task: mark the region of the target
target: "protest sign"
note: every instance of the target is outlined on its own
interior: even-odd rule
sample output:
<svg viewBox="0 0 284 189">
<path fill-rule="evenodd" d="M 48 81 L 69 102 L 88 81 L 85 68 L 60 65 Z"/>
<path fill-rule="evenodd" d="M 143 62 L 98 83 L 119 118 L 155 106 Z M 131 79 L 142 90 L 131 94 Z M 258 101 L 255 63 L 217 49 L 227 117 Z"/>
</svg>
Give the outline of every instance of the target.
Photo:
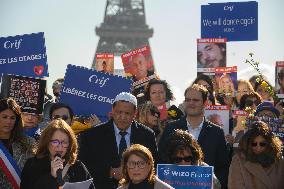
<svg viewBox="0 0 284 189">
<path fill-rule="evenodd" d="M 196 189 L 213 189 L 213 167 L 209 166 L 196 166 L 184 165 L 162 164 L 158 164 L 157 167 L 157 174 L 158 178 L 167 183 L 176 189 L 185 189 L 189 188 Z"/>
<path fill-rule="evenodd" d="M 222 38 L 208 38 L 206 39 L 197 39 L 197 71 L 200 72 L 214 72 L 216 67 L 226 67 L 226 39 Z"/>
<path fill-rule="evenodd" d="M 150 79 L 154 78 L 155 71 L 153 61 L 150 50 L 150 46 L 144 46 L 144 47 L 132 50 L 121 55 L 122 60 L 126 76 L 134 77 L 133 78 L 134 82 L 133 85 L 134 89 L 139 88 L 147 84 Z"/>
<path fill-rule="evenodd" d="M 40 78 L 48 76 L 48 70 L 45 44 L 44 33 L 40 31 L 40 33 L 27 34 L 7 37 L 0 37 L 0 73 L 10 74 L 36 78 Z"/>
<path fill-rule="evenodd" d="M 95 68 L 98 72 L 99 71 L 106 73 L 114 73 L 114 54 L 96 54 L 96 61 Z"/>
<path fill-rule="evenodd" d="M 283 142 L 284 142 L 284 121 L 283 119 L 268 117 L 270 116 L 255 116 L 255 120 L 262 121 L 266 123 L 267 123 L 267 126 L 268 124 L 270 130 Z"/>
<path fill-rule="evenodd" d="M 235 138 L 234 143 L 234 147 L 238 147 L 239 143 L 239 142 L 241 138 L 244 134 L 246 132 L 247 128 L 245 127 L 248 115 L 248 113 L 246 111 L 242 110 L 234 110 L 233 113 L 233 127 L 232 136 L 236 137 Z"/>
<path fill-rule="evenodd" d="M 237 66 L 232 66 L 234 67 L 223 67 L 215 68 L 215 78 L 217 85 L 219 94 L 224 94 L 227 96 L 234 96 L 236 95 L 237 87 Z"/>
<path fill-rule="evenodd" d="M 1 98 L 5 98 L 10 97 L 14 99 L 21 107 L 22 112 L 26 112 L 36 114 L 42 114 L 43 108 L 44 98 L 46 85 L 46 81 L 45 80 L 26 77 L 11 75 L 2 74 L 1 93 Z"/>
<path fill-rule="evenodd" d="M 132 80 L 117 76 L 112 75 L 107 73 L 99 72 L 95 71 L 95 70 L 69 64 L 66 71 L 63 85 L 62 87 L 59 101 L 63 103 L 68 104 L 74 111 L 75 115 L 88 116 L 95 114 L 99 117 L 101 121 L 108 121 L 108 113 L 111 112 L 112 106 L 115 96 L 121 92 L 129 92 L 131 88 Z"/>
<path fill-rule="evenodd" d="M 278 61 L 276 62 L 275 73 L 275 90 L 276 88 L 278 98 L 283 99 L 284 99 L 284 61 Z"/>
<path fill-rule="evenodd" d="M 258 2 L 254 1 L 247 2 L 237 2 L 215 3 L 210 3 L 207 5 L 201 5 L 201 38 L 227 38 L 228 41 L 253 41 L 258 40 Z"/>
<path fill-rule="evenodd" d="M 229 134 L 229 113 L 230 109 L 228 106 L 224 105 L 206 105 L 205 108 L 205 117 L 210 121 L 213 123 L 218 125 L 222 127 L 224 131 L 225 135 Z"/>
<path fill-rule="evenodd" d="M 114 69 L 114 73 L 113 74 L 118 76 L 125 77 L 125 74 L 124 69 Z"/>
</svg>

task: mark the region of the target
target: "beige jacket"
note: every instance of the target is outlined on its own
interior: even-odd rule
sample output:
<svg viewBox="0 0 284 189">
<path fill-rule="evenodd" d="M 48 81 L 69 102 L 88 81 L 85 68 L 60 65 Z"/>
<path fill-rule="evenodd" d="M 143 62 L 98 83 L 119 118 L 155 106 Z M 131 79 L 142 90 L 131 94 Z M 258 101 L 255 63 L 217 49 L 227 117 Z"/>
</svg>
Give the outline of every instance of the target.
<svg viewBox="0 0 284 189">
<path fill-rule="evenodd" d="M 269 168 L 265 169 L 259 164 L 248 161 L 246 161 L 244 154 L 236 154 L 233 158 L 230 166 L 229 175 L 228 188 L 231 189 L 284 189 L 284 164 L 283 160 L 278 161 L 271 165 Z"/>
<path fill-rule="evenodd" d="M 155 180 L 154 189 L 175 189 L 166 183 L 162 181 L 157 177 L 155 177 Z M 121 186 L 117 189 L 128 189 L 128 184 L 125 186 Z"/>
</svg>

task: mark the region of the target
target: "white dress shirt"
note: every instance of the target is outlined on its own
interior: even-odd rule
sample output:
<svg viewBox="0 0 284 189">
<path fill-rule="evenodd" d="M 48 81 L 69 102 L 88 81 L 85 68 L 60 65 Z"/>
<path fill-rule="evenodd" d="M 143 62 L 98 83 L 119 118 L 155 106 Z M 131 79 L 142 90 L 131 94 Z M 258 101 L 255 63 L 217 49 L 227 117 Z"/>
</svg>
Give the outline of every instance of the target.
<svg viewBox="0 0 284 189">
<path fill-rule="evenodd" d="M 122 137 L 119 133 L 121 130 L 117 127 L 115 123 L 113 122 L 114 129 L 116 140 L 117 148 L 119 151 L 119 147 L 120 141 Z M 126 133 L 125 138 L 127 146 L 128 147 L 130 146 L 130 142 L 131 130 L 131 126 L 126 130 L 127 134 Z"/>
<path fill-rule="evenodd" d="M 200 134 L 204 121 L 204 116 L 203 119 L 199 126 L 195 128 L 192 127 L 188 121 L 187 119 L 187 126 L 189 133 L 191 133 L 196 141 L 197 139 L 198 141 L 198 138 Z"/>
</svg>

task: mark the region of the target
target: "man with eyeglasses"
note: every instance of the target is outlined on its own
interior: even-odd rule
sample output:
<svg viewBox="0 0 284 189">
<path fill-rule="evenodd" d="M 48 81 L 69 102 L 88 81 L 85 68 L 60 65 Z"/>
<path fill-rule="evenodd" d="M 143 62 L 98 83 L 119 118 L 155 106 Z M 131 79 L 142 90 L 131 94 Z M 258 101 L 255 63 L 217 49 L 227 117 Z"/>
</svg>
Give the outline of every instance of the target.
<svg viewBox="0 0 284 189">
<path fill-rule="evenodd" d="M 208 90 L 204 87 L 198 84 L 194 84 L 187 88 L 184 93 L 185 99 L 184 103 L 186 116 L 176 121 L 169 124 L 165 129 L 161 138 L 159 142 L 159 153 L 162 159 L 166 156 L 164 153 L 166 147 L 165 142 L 171 133 L 176 129 L 181 129 L 189 132 L 198 142 L 204 154 L 204 162 L 214 167 L 214 172 L 221 184 L 223 188 L 227 188 L 228 171 L 229 165 L 228 152 L 226 147 L 226 143 L 223 129 L 219 126 L 207 120 L 204 116 L 204 110 L 208 93 Z"/>
<path fill-rule="evenodd" d="M 154 159 L 157 159 L 157 149 L 154 131 L 134 120 L 137 112 L 137 101 L 136 97 L 129 93 L 123 92 L 116 96 L 112 108 L 112 119 L 107 122 L 85 131 L 81 133 L 79 139 L 80 143 L 79 159 L 82 160 L 87 167 L 93 177 L 96 189 L 116 189 L 118 185 L 118 181 L 122 178 L 122 174 L 120 165 L 122 154 L 125 150 L 128 147 L 132 144 L 140 144 L 148 148 L 152 152 Z"/>
</svg>

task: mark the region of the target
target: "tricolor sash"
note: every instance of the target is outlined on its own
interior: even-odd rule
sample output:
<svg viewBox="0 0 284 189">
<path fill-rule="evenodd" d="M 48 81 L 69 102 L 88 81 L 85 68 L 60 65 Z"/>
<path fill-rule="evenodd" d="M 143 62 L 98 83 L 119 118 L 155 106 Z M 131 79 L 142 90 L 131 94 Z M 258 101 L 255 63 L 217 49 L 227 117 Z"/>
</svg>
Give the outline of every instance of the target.
<svg viewBox="0 0 284 189">
<path fill-rule="evenodd" d="M 9 182 L 10 182 L 14 189 L 20 189 L 20 179 L 21 171 L 14 159 L 2 142 L 0 140 L 0 166 L 3 172 L 6 176 Z"/>
</svg>

